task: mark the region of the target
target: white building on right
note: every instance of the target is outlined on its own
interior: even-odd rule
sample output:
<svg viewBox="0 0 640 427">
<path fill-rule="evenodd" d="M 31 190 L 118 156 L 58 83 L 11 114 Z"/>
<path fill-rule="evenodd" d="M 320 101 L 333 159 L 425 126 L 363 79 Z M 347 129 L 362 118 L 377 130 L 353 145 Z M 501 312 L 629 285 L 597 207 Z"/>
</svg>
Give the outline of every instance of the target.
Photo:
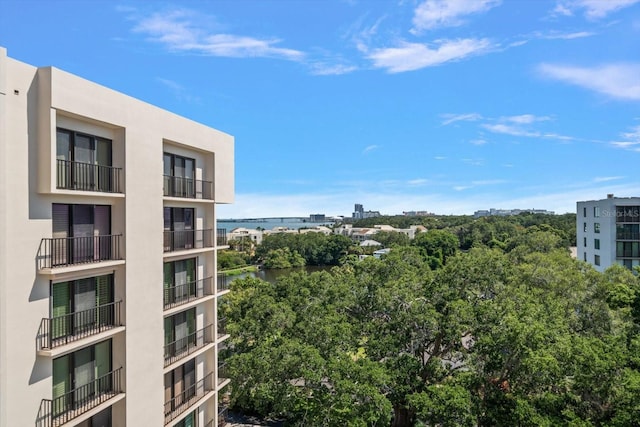
<svg viewBox="0 0 640 427">
<path fill-rule="evenodd" d="M 603 271 L 615 263 L 621 264 L 630 269 L 640 265 L 640 197 L 619 198 L 610 193 L 606 199 L 577 202 L 577 257 L 591 264 L 599 271 Z"/>
</svg>

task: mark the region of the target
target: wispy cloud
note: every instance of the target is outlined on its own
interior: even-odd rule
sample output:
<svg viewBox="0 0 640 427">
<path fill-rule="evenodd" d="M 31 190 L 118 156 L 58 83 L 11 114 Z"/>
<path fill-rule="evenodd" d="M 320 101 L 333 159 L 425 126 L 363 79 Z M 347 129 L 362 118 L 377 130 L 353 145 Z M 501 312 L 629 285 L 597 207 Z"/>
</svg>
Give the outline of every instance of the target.
<svg viewBox="0 0 640 427">
<path fill-rule="evenodd" d="M 559 0 L 553 10 L 553 15 L 559 15 L 570 16 L 579 11 L 583 11 L 586 18 L 591 20 L 595 20 L 603 18 L 612 13 L 640 2 L 640 0 Z"/>
<path fill-rule="evenodd" d="M 178 100 L 185 101 L 191 103 L 197 103 L 201 100 L 196 96 L 191 95 L 186 88 L 182 85 L 172 80 L 159 77 L 156 80 L 171 91 Z"/>
<path fill-rule="evenodd" d="M 610 141 L 610 145 L 619 148 L 640 152 L 640 126 L 636 126 L 629 131 L 620 133 L 620 140 Z"/>
<path fill-rule="evenodd" d="M 437 160 L 444 160 L 448 158 L 444 156 L 443 156 L 435 156 L 434 159 Z"/>
<path fill-rule="evenodd" d="M 474 139 L 468 142 L 472 143 L 470 144 L 481 146 L 479 145 L 484 145 L 488 143 L 489 142 L 484 139 Z"/>
<path fill-rule="evenodd" d="M 407 183 L 408 185 L 413 186 L 423 186 L 428 184 L 429 182 L 429 180 L 421 178 L 422 179 L 417 179 L 409 180 Z"/>
<path fill-rule="evenodd" d="M 551 117 L 547 116 L 537 116 L 530 114 L 524 114 L 520 115 L 508 116 L 504 116 L 499 120 L 520 124 L 530 124 L 535 122 L 551 120 Z"/>
<path fill-rule="evenodd" d="M 596 67 L 581 67 L 564 65 L 542 64 L 538 68 L 539 72 L 544 76 L 578 86 L 619 99 L 636 100 L 640 100 L 640 64 L 609 64 Z"/>
<path fill-rule="evenodd" d="M 567 33 L 553 32 L 542 35 L 541 34 L 539 38 L 552 40 L 557 39 L 569 40 L 581 38 L 590 37 L 595 35 L 598 33 L 587 31 L 580 31 L 578 32 Z"/>
<path fill-rule="evenodd" d="M 362 153 L 364 154 L 368 154 L 368 153 L 373 151 L 379 148 L 379 146 L 377 145 L 369 145 L 364 149 Z"/>
<path fill-rule="evenodd" d="M 311 73 L 315 75 L 342 75 L 350 73 L 358 70 L 358 67 L 354 65 L 342 64 L 335 64 L 323 62 L 315 62 L 310 65 Z"/>
<path fill-rule="evenodd" d="M 412 33 L 419 33 L 425 30 L 430 30 L 439 27 L 445 27 L 458 26 L 464 23 L 464 17 L 471 14 L 485 12 L 501 3 L 501 0 L 425 0 L 417 6 L 414 12 Z"/>
<path fill-rule="evenodd" d="M 416 70 L 440 65 L 447 62 L 455 61 L 490 51 L 493 47 L 488 39 L 470 39 L 440 40 L 435 42 L 436 46 L 431 48 L 428 44 L 416 43 L 411 43 L 403 41 L 396 47 L 374 49 L 367 57 L 373 61 L 375 67 L 387 69 L 389 73 L 396 73 Z"/>
<path fill-rule="evenodd" d="M 460 121 L 476 121 L 482 119 L 481 115 L 477 113 L 467 113 L 463 114 L 442 114 L 441 117 L 445 119 L 442 123 L 442 125 L 448 125 Z"/>
<path fill-rule="evenodd" d="M 593 182 L 597 183 L 606 182 L 623 179 L 625 177 L 621 176 L 608 176 L 606 177 L 597 177 L 593 179 Z"/>
<path fill-rule="evenodd" d="M 217 32 L 212 26 L 204 25 L 195 12 L 184 9 L 179 9 L 163 13 L 156 13 L 144 18 L 140 19 L 134 29 L 135 32 L 146 34 L 150 40 L 160 43 L 173 51 L 185 52 L 203 55 L 240 58 L 247 57 L 267 57 L 298 61 L 302 60 L 306 56 L 303 52 L 294 49 L 279 47 L 281 40 L 277 38 L 261 38 Z"/>
</svg>

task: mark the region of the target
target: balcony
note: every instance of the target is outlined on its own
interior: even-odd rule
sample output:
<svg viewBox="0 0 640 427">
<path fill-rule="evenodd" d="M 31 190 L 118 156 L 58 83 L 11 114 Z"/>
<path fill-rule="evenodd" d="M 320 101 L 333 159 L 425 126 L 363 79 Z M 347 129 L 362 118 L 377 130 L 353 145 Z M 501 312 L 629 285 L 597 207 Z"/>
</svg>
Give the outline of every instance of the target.
<svg viewBox="0 0 640 427">
<path fill-rule="evenodd" d="M 217 229 L 217 235 L 216 246 L 226 246 L 227 242 L 226 229 L 219 229 L 221 228 Z"/>
<path fill-rule="evenodd" d="M 182 250 L 209 248 L 213 248 L 213 229 L 205 229 L 203 230 L 194 230 L 164 231 L 164 253 Z"/>
<path fill-rule="evenodd" d="M 85 163 L 59 159 L 57 160 L 56 189 L 113 193 L 122 193 L 121 178 L 122 172 L 122 168 Z"/>
<path fill-rule="evenodd" d="M 37 255 L 38 269 L 45 269 L 106 261 L 121 260 L 120 249 L 120 240 L 123 235 L 100 235 L 96 236 L 74 237 L 46 238 L 42 238 Z"/>
<path fill-rule="evenodd" d="M 119 368 L 88 383 L 70 391 L 52 400 L 46 399 L 42 399 L 36 422 L 36 427 L 54 427 L 62 425 L 78 417 L 105 402 L 113 398 L 122 392 L 121 375 L 122 368 Z"/>
<path fill-rule="evenodd" d="M 224 318 L 218 318 L 217 327 L 217 338 L 220 339 L 225 336 L 227 335 L 226 326 L 226 318 L 222 317 Z"/>
<path fill-rule="evenodd" d="M 213 295 L 213 277 L 209 277 L 200 280 L 164 289 L 164 309 L 168 309 L 176 307 L 208 296 Z"/>
<path fill-rule="evenodd" d="M 208 345 L 214 342 L 213 331 L 213 325 L 209 325 L 184 337 L 165 345 L 164 350 L 164 366 L 166 367 Z"/>
<path fill-rule="evenodd" d="M 223 427 L 227 424 L 228 412 L 228 406 L 224 405 L 218 407 L 218 427 Z"/>
<path fill-rule="evenodd" d="M 37 344 L 38 350 L 50 350 L 84 338 L 98 334 L 122 325 L 121 320 L 120 313 L 122 302 L 117 302 L 101 305 L 90 309 L 72 313 L 63 316 L 51 318 L 43 318 L 38 332 Z"/>
<path fill-rule="evenodd" d="M 168 175 L 163 175 L 164 191 L 164 196 L 169 197 L 209 200 L 213 200 L 213 183 L 209 181 L 196 180 L 191 178 L 180 177 Z"/>
<path fill-rule="evenodd" d="M 203 378 L 187 388 L 172 399 L 166 402 L 164 406 L 165 424 L 170 422 L 191 408 L 194 404 L 208 393 L 214 391 L 213 382 L 213 373 L 210 373 Z"/>
<path fill-rule="evenodd" d="M 225 291 L 229 289 L 229 285 L 226 274 L 222 273 L 219 273 L 217 277 L 217 292 L 219 293 Z"/>
<path fill-rule="evenodd" d="M 218 375 L 217 382 L 218 386 L 222 385 L 224 383 L 228 380 L 229 380 L 229 375 L 226 367 L 226 363 L 222 362 L 224 363 L 219 363 L 218 368 Z"/>
</svg>

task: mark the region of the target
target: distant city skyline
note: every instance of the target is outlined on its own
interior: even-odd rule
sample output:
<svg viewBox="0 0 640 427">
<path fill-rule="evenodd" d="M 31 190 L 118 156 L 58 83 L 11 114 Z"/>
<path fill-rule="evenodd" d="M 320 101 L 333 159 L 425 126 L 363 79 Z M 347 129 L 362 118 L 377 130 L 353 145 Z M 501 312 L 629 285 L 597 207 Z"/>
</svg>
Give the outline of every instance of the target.
<svg viewBox="0 0 640 427">
<path fill-rule="evenodd" d="M 0 43 L 14 59 L 40 66 L 54 66 L 235 136 L 235 203 L 217 208 L 218 217 L 233 218 L 351 214 L 354 202 L 389 216 L 411 210 L 470 215 L 481 209 L 543 209 L 558 213 L 575 212 L 577 200 L 598 200 L 610 193 L 622 198 L 640 195 L 640 177 L 636 174 L 640 150 L 640 0 L 557 0 L 523 1 L 490 0 L 340 1 L 331 2 L 250 0 L 155 2 L 132 0 L 124 2 L 4 0 L 0 4 Z"/>
</svg>

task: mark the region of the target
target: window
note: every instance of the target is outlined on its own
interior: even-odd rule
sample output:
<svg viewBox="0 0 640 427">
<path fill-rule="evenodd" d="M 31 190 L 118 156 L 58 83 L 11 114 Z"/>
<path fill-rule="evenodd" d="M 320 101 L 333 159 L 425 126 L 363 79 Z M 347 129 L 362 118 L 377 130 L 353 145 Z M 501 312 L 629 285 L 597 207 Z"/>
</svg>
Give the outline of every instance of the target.
<svg viewBox="0 0 640 427">
<path fill-rule="evenodd" d="M 164 195 L 174 197 L 182 197 L 195 198 L 195 160 L 169 153 L 163 153 L 163 160 L 164 188 Z"/>
<path fill-rule="evenodd" d="M 114 186 L 115 176 L 112 172 L 112 140 L 76 132 L 69 130 L 57 128 L 56 150 L 57 170 L 57 188 L 90 191 L 112 192 L 117 190 Z"/>
<path fill-rule="evenodd" d="M 586 218 L 587 216 L 587 208 L 585 207 L 583 207 L 583 217 Z"/>
<path fill-rule="evenodd" d="M 640 258 L 640 242 L 624 242 L 618 241 L 616 245 L 616 256 L 619 258 Z"/>
<path fill-rule="evenodd" d="M 600 256 L 598 255 L 594 255 L 594 263 L 596 266 L 600 266 Z"/>
<path fill-rule="evenodd" d="M 583 259 L 586 263 L 587 259 L 587 254 L 585 251 L 583 254 Z"/>
<path fill-rule="evenodd" d="M 584 232 L 587 232 L 587 224 L 588 223 L 584 222 L 583 229 Z"/>
<path fill-rule="evenodd" d="M 598 206 L 594 206 L 593 209 L 594 217 L 600 217 L 600 207 Z"/>
<path fill-rule="evenodd" d="M 600 233 L 600 223 L 594 223 L 594 233 Z"/>
<path fill-rule="evenodd" d="M 52 265 L 63 265 L 111 259 L 111 207 L 106 205 L 61 204 L 53 203 L 52 208 L 52 236 L 54 240 L 52 259 Z"/>
<path fill-rule="evenodd" d="M 197 409 L 196 409 L 175 425 L 175 427 L 196 427 L 197 411 Z"/>
<path fill-rule="evenodd" d="M 583 246 L 586 247 L 587 247 L 587 237 L 584 237 L 583 240 Z"/>
<path fill-rule="evenodd" d="M 197 296 L 196 267 L 196 258 L 187 259 L 164 263 L 164 304 L 169 306 L 186 301 Z"/>
<path fill-rule="evenodd" d="M 175 410 L 179 408 L 196 395 L 196 385 L 195 358 L 179 366 L 165 375 L 165 415 L 169 415 Z"/>
<path fill-rule="evenodd" d="M 115 324 L 113 301 L 113 274 L 51 284 L 51 338 L 56 339 L 77 334 L 82 335 L 86 334 L 88 330 L 93 329 L 101 325 L 107 325 L 111 326 Z"/>
<path fill-rule="evenodd" d="M 58 416 L 91 400 L 94 396 L 106 391 L 111 391 L 113 387 L 108 374 L 112 371 L 111 339 L 60 357 L 53 360 L 53 373 L 52 377 L 53 389 L 53 417 Z"/>
<path fill-rule="evenodd" d="M 616 239 L 621 240 L 640 240 L 640 224 L 616 224 Z"/>
<path fill-rule="evenodd" d="M 600 248 L 600 239 L 594 239 L 594 248 L 597 250 L 601 249 Z"/>
<path fill-rule="evenodd" d="M 169 251 L 179 249 L 189 249 L 194 247 L 194 208 L 178 208 L 164 207 L 164 221 L 165 241 L 164 245 L 165 251 Z"/>
<path fill-rule="evenodd" d="M 619 223 L 640 223 L 640 206 L 616 206 L 616 221 Z"/>
<path fill-rule="evenodd" d="M 195 328 L 196 324 L 195 317 L 195 307 L 165 318 L 164 320 L 165 348 L 165 357 L 166 359 L 180 354 L 195 344 Z"/>
</svg>

